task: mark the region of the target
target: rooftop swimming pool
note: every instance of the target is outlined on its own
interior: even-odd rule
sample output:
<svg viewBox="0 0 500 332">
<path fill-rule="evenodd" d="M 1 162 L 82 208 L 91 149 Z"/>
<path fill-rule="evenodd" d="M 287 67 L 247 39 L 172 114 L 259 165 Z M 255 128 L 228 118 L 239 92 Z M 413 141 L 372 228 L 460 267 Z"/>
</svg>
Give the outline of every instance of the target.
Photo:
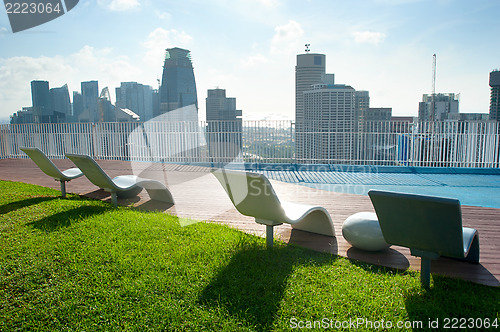
<svg viewBox="0 0 500 332">
<path fill-rule="evenodd" d="M 445 197 L 458 199 L 464 205 L 500 208 L 500 169 L 419 167 L 389 166 L 360 166 L 338 165 L 298 165 L 268 164 L 251 164 L 245 165 L 245 169 L 264 173 L 268 178 L 276 180 L 334 192 L 365 195 L 372 189 Z"/>
</svg>

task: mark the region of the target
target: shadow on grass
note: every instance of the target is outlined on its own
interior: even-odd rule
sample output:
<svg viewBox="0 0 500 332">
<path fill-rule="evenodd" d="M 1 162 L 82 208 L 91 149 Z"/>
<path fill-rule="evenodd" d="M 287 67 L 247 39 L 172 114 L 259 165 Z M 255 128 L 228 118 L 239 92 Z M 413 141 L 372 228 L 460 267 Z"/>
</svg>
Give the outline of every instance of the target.
<svg viewBox="0 0 500 332">
<path fill-rule="evenodd" d="M 441 330 L 445 329 L 445 323 L 447 319 L 450 323 L 447 329 L 452 329 L 452 319 L 455 318 L 459 320 L 465 318 L 470 323 L 469 318 L 474 319 L 473 325 L 462 327 L 461 330 L 486 330 L 483 325 L 482 327 L 476 324 L 484 323 L 488 317 L 490 323 L 497 319 L 498 326 L 500 326 L 500 288 L 480 285 L 456 279 L 433 275 L 433 284 L 429 290 L 418 288 L 414 288 L 406 290 L 404 295 L 405 299 L 405 306 L 410 321 L 423 321 L 423 329 L 429 329 L 430 321 L 436 322 L 438 319 L 438 325 L 430 326 L 432 329 Z M 460 320 L 454 329 L 458 330 L 460 327 Z"/>
<path fill-rule="evenodd" d="M 42 202 L 49 201 L 57 199 L 60 199 L 60 197 L 33 197 L 35 198 L 30 198 L 22 200 L 9 203 L 8 204 L 0 205 L 0 214 L 4 214 L 20 209 L 30 206 L 38 204 Z"/>
<path fill-rule="evenodd" d="M 325 254 L 312 253 L 293 246 L 289 246 L 270 249 L 264 249 L 260 247 L 252 246 L 244 248 L 233 255 L 231 260 L 227 266 L 223 267 L 209 285 L 204 289 L 199 298 L 201 304 L 216 307 L 225 308 L 229 314 L 247 322 L 258 330 L 269 330 L 273 324 L 282 301 L 289 277 L 297 265 L 321 265 L 330 263 L 337 257 Z"/>
<path fill-rule="evenodd" d="M 110 210 L 110 208 L 99 206 L 84 206 L 72 209 L 62 212 L 56 213 L 36 221 L 31 222 L 26 224 L 33 227 L 44 231 L 49 232 L 55 231 L 61 228 L 70 226 L 72 223 L 91 216 L 101 214 Z"/>
</svg>

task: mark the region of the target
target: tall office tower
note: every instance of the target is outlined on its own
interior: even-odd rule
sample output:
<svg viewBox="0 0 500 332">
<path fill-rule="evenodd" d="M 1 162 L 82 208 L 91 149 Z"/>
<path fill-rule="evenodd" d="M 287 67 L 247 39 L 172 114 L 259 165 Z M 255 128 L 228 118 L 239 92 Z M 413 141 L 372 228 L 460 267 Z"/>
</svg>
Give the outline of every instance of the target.
<svg viewBox="0 0 500 332">
<path fill-rule="evenodd" d="M 449 114 L 458 113 L 459 104 L 459 100 L 454 93 L 440 93 L 436 94 L 424 94 L 421 102 L 419 102 L 419 110 L 418 117 L 419 121 L 440 121 L 448 119 Z"/>
<path fill-rule="evenodd" d="M 217 88 L 218 89 L 209 89 L 207 94 L 206 103 L 206 121 L 232 121 L 241 120 L 242 111 L 236 109 L 236 98 L 226 98 L 226 90 Z"/>
<path fill-rule="evenodd" d="M 154 89 L 152 92 L 152 105 L 153 117 L 160 115 L 160 98 L 159 91 L 158 89 Z"/>
<path fill-rule="evenodd" d="M 301 160 L 306 154 L 304 143 L 306 133 L 304 131 L 304 91 L 310 90 L 312 85 L 320 83 L 325 79 L 326 58 L 325 54 L 307 53 L 297 55 L 297 63 L 295 69 L 295 118 L 296 140 L 296 156 L 297 160 Z M 334 76 L 332 74 L 328 76 L 329 84 L 334 84 Z"/>
<path fill-rule="evenodd" d="M 490 73 L 489 80 L 489 84 L 491 88 L 490 103 L 489 119 L 491 120 L 500 121 L 500 70 L 495 70 Z"/>
<path fill-rule="evenodd" d="M 359 114 L 358 135 L 358 144 L 355 150 L 357 154 L 354 158 L 361 160 L 370 160 L 374 165 L 378 161 L 392 160 L 395 152 L 395 147 L 388 134 L 393 131 L 394 127 L 398 125 L 391 122 L 392 114 L 392 108 L 369 108 L 365 109 L 362 109 Z"/>
<path fill-rule="evenodd" d="M 206 103 L 207 138 L 211 159 L 215 162 L 232 162 L 239 154 L 242 147 L 242 111 L 236 109 L 236 98 L 226 98 L 226 89 L 209 89 L 207 94 Z"/>
<path fill-rule="evenodd" d="M 83 113 L 83 97 L 80 92 L 74 91 L 73 92 L 73 96 L 72 111 L 71 122 L 78 122 L 79 115 Z"/>
<path fill-rule="evenodd" d="M 31 83 L 32 105 L 33 119 L 35 123 L 47 123 L 54 122 L 50 94 L 49 85 L 49 81 L 44 81 L 33 80 Z"/>
<path fill-rule="evenodd" d="M 99 122 L 115 122 L 117 119 L 115 110 L 115 106 L 111 102 L 111 98 L 108 87 L 104 87 L 101 92 L 98 99 L 98 106 Z"/>
<path fill-rule="evenodd" d="M 370 105 L 369 91 L 365 91 L 359 90 L 360 91 L 355 91 L 355 100 L 356 118 L 359 118 L 362 114 L 365 111 L 369 109 Z"/>
<path fill-rule="evenodd" d="M 71 106 L 68 87 L 66 84 L 61 87 L 57 88 L 51 88 L 50 91 L 52 105 L 54 112 L 58 113 L 67 120 L 69 120 L 71 113 Z"/>
<path fill-rule="evenodd" d="M 198 107 L 196 85 L 190 51 L 176 47 L 167 49 L 163 68 L 162 81 L 160 89 L 160 113 L 163 114 L 178 110 L 168 117 L 171 120 L 188 120 L 197 121 L 197 115 Z M 183 112 L 188 109 L 192 112 L 187 116 L 178 112 Z M 192 106 L 192 107 L 180 110 L 187 106 Z"/>
<path fill-rule="evenodd" d="M 79 121 L 86 122 L 99 122 L 98 105 L 98 100 L 99 96 L 98 87 L 98 81 L 88 81 L 86 82 L 81 82 L 81 87 L 83 102 L 83 111 L 80 116 Z"/>
<path fill-rule="evenodd" d="M 351 86 L 343 85 L 321 84 L 316 84 L 309 90 L 303 92 L 304 97 L 303 102 L 304 120 L 303 150 L 300 162 L 311 163 L 349 163 L 353 158 L 353 153 L 356 116 L 355 107 L 355 90 Z"/>
<path fill-rule="evenodd" d="M 354 130 L 357 134 L 363 129 L 364 123 L 363 114 L 370 108 L 370 103 L 369 92 L 361 90 L 359 91 L 355 91 L 355 126 Z M 358 147 L 361 143 L 362 137 L 359 135 L 356 136 L 354 150 L 357 151 L 361 151 Z"/>
<path fill-rule="evenodd" d="M 134 82 L 121 82 L 120 88 L 116 88 L 116 107 L 122 109 L 129 109 L 139 116 L 141 121 L 149 121 L 153 116 L 153 91 L 152 87 Z"/>
</svg>

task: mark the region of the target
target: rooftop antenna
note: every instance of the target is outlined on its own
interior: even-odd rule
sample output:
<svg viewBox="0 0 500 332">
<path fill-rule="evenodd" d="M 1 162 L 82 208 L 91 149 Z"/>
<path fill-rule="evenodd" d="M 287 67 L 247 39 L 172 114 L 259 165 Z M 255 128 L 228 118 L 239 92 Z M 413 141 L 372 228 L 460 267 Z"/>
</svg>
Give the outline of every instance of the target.
<svg viewBox="0 0 500 332">
<path fill-rule="evenodd" d="M 305 44 L 305 52 L 308 53 L 310 52 L 310 47 L 309 49 L 310 45 L 311 44 Z"/>
</svg>

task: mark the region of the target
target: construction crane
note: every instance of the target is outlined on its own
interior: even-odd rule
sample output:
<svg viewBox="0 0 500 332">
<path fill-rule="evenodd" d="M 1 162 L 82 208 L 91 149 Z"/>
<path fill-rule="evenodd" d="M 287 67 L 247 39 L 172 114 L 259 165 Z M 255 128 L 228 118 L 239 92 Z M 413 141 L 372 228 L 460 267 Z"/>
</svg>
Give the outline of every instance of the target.
<svg viewBox="0 0 500 332">
<path fill-rule="evenodd" d="M 432 73 L 432 89 L 430 113 L 430 120 L 433 121 L 435 120 L 436 111 L 435 108 L 435 98 L 436 90 L 435 92 L 436 74 L 436 54 L 433 54 Z"/>
</svg>

